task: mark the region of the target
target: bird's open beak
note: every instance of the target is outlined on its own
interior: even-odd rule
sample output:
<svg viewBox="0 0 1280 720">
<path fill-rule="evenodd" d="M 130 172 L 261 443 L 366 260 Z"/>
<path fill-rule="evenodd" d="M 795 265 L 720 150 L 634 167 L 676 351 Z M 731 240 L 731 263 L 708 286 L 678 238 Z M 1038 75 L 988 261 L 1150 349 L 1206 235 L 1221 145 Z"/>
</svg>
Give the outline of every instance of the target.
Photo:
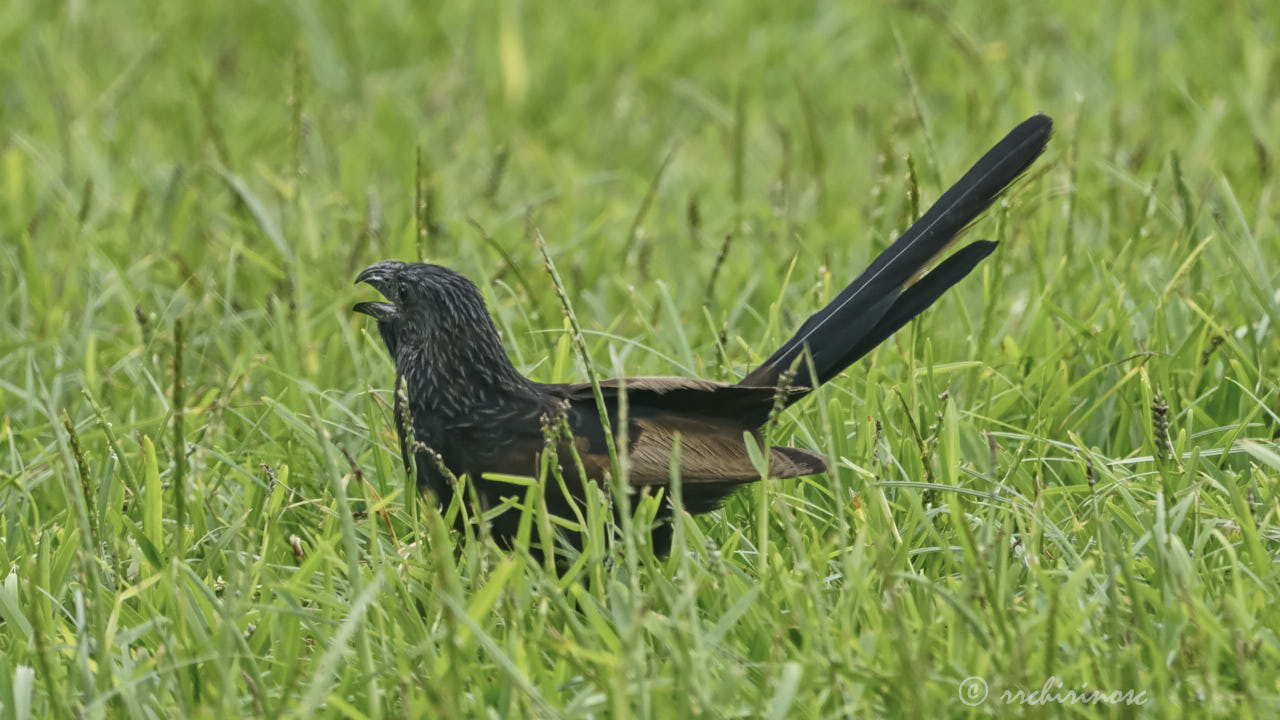
<svg viewBox="0 0 1280 720">
<path fill-rule="evenodd" d="M 364 283 L 368 284 L 383 295 L 389 298 L 392 279 L 402 263 L 392 260 L 388 260 L 371 265 L 360 272 L 355 280 L 356 284 Z M 388 302 L 360 302 L 353 307 L 354 312 L 366 314 L 380 321 L 386 321 L 394 319 L 397 315 L 397 308 L 395 304 Z"/>
</svg>

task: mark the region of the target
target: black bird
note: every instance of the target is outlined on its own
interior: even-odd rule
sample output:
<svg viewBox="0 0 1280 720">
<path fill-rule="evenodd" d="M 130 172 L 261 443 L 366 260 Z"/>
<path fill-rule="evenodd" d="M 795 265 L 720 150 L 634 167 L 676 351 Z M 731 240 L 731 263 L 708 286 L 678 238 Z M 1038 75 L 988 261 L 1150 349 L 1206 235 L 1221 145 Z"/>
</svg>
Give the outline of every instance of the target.
<svg viewBox="0 0 1280 720">
<path fill-rule="evenodd" d="M 760 479 L 743 439 L 744 430 L 761 439 L 761 429 L 777 405 L 790 405 L 840 373 L 932 304 L 996 248 L 993 242 L 977 241 L 957 251 L 924 276 L 920 273 L 1042 153 L 1053 131 L 1051 118 L 1038 114 L 1021 123 L 987 153 L 916 222 L 826 306 L 806 320 L 794 336 L 736 384 L 677 377 L 642 377 L 625 379 L 630 487 L 665 487 L 669 481 L 674 435 L 679 434 L 684 507 L 693 514 L 714 510 L 739 486 Z M 355 281 L 373 286 L 391 302 L 361 302 L 353 310 L 373 316 L 406 389 L 415 443 L 401 435 L 401 454 L 415 456 L 419 488 L 448 501 L 451 475 L 470 477 L 482 502 L 496 504 L 500 497 L 520 494 L 513 485 L 484 478 L 488 473 L 537 476 L 548 418 L 564 417 L 573 437 L 557 447 L 570 495 L 580 502 L 585 481 L 599 481 L 612 466 L 597 403 L 590 384 L 544 384 L 527 379 L 512 365 L 478 288 L 463 276 L 442 266 L 386 260 L 365 268 Z M 822 454 L 801 448 L 773 447 L 768 450 L 769 477 L 791 478 L 824 472 L 829 466 Z M 612 429 L 617 434 L 619 380 L 600 382 Z M 572 517 L 569 502 L 554 481 L 547 482 L 547 507 L 558 516 Z M 514 537 L 519 517 L 509 511 L 496 517 L 491 530 L 501 542 Z M 654 528 L 653 549 L 662 554 L 669 549 L 669 528 Z M 585 477 L 581 477 L 569 457 L 571 448 L 581 457 Z"/>
</svg>

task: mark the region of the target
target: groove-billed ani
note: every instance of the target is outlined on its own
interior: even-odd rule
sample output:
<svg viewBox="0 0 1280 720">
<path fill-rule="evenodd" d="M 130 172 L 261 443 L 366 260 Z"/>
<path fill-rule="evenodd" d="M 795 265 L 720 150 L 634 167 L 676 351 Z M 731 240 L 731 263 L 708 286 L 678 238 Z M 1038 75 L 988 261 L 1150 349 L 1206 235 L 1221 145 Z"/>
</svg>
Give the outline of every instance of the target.
<svg viewBox="0 0 1280 720">
<path fill-rule="evenodd" d="M 760 430 L 776 407 L 792 404 L 848 367 L 929 306 L 995 249 L 995 242 L 977 241 L 965 247 L 922 276 L 921 272 L 1040 155 L 1053 132 L 1049 117 L 1036 114 L 1012 130 L 828 305 L 807 319 L 793 337 L 736 385 L 674 376 L 626 379 L 629 485 L 666 487 L 674 438 L 679 433 L 684 508 L 693 513 L 711 511 L 739 486 L 760 479 L 744 443 L 744 430 L 763 440 Z M 459 274 L 442 266 L 386 260 L 364 269 L 357 278 L 382 293 L 390 302 L 359 303 L 354 310 L 373 316 L 397 367 L 397 390 L 404 378 L 416 444 L 401 436 L 402 454 L 414 448 L 419 488 L 449 498 L 448 472 L 471 477 L 481 501 L 492 504 L 505 495 L 519 494 L 511 484 L 485 479 L 488 473 L 537 476 L 548 418 L 565 418 L 587 477 L 580 477 L 564 440 L 557 450 L 571 496 L 581 502 L 583 481 L 599 481 L 612 465 L 591 384 L 542 384 L 524 377 L 510 362 L 478 287 Z M 779 479 L 822 473 L 829 466 L 821 454 L 796 447 L 768 448 L 768 475 Z M 606 380 L 600 384 L 614 433 L 618 433 L 618 380 Z M 569 504 L 555 481 L 547 482 L 547 507 L 558 516 L 571 517 Z M 494 519 L 494 537 L 508 542 L 517 530 L 517 513 L 507 512 Z M 661 526 L 654 531 L 655 551 L 666 552 L 670 534 Z"/>
</svg>

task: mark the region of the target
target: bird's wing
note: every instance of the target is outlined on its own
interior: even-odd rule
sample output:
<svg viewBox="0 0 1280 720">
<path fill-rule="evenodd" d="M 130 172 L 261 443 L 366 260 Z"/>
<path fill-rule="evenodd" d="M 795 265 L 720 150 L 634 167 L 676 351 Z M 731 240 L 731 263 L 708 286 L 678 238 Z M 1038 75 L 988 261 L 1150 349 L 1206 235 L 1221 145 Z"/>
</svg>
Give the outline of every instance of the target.
<svg viewBox="0 0 1280 720">
<path fill-rule="evenodd" d="M 755 426 L 743 420 L 773 405 L 778 389 L 734 386 L 702 380 L 667 377 L 649 377 L 602 381 L 600 385 L 615 433 L 618 420 L 618 394 L 625 386 L 627 398 L 629 480 L 632 485 L 667 485 L 671 475 L 671 457 L 679 434 L 681 481 L 692 484 L 714 483 L 733 485 L 760 479 L 760 474 L 753 463 L 743 434 L 749 432 L 759 441 Z M 609 466 L 608 452 L 590 384 L 559 386 L 569 403 L 570 424 L 577 439 L 578 450 L 590 474 L 600 477 Z M 796 477 L 823 472 L 828 468 L 823 455 L 798 448 L 769 447 L 769 476 L 777 478 Z M 794 389 L 801 394 L 807 389 Z"/>
<path fill-rule="evenodd" d="M 720 424 L 714 424 L 680 414 L 659 413 L 649 417 L 635 417 L 629 421 L 632 436 L 628 449 L 630 483 L 634 485 L 664 485 L 670 482 L 672 453 L 679 435 L 681 479 L 692 484 L 723 481 L 748 482 L 760 479 L 761 474 L 752 461 L 743 429 Z M 819 454 L 795 448 L 773 447 L 768 449 L 769 466 L 768 475 L 775 478 L 791 478 L 823 472 L 827 469 L 825 458 Z M 759 446 L 760 436 L 752 432 L 753 441 Z"/>
</svg>

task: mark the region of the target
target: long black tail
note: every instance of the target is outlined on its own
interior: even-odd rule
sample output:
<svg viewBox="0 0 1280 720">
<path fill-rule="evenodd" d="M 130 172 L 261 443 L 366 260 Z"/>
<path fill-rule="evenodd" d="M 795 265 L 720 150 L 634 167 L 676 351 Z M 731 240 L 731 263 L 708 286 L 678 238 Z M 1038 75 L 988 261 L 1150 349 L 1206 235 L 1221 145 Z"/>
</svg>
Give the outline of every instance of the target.
<svg viewBox="0 0 1280 720">
<path fill-rule="evenodd" d="M 992 148 L 916 222 L 825 307 L 807 319 L 798 331 L 760 366 L 746 376 L 739 384 L 749 386 L 774 386 L 782 375 L 809 347 L 817 374 L 815 383 L 804 360 L 799 363 L 792 385 L 812 388 L 831 379 L 930 306 L 995 248 L 995 243 L 979 241 L 966 246 L 912 284 L 912 280 L 1000 195 L 1043 151 L 1052 133 L 1052 119 L 1039 113 L 1021 123 Z"/>
</svg>

